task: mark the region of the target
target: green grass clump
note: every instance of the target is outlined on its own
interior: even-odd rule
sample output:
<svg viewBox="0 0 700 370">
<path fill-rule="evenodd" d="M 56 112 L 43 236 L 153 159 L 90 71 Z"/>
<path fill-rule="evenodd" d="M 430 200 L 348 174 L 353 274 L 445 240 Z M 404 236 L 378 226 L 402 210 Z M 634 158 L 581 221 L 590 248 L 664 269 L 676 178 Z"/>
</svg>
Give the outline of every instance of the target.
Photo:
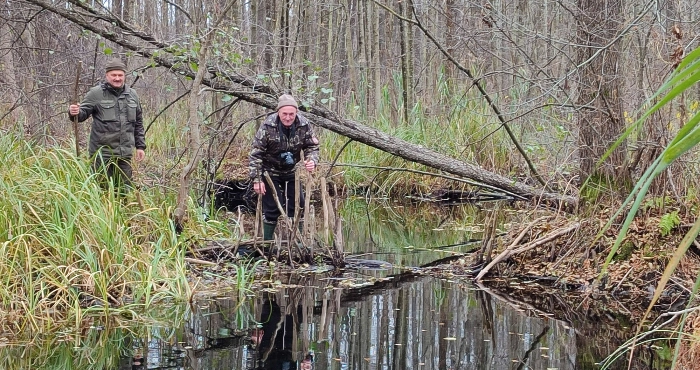
<svg viewBox="0 0 700 370">
<path fill-rule="evenodd" d="M 173 200 L 156 189 L 134 190 L 125 197 L 118 197 L 112 189 L 104 190 L 98 184 L 90 170 L 89 161 L 60 149 L 39 148 L 6 134 L 0 140 L 0 159 L 4 165 L 0 176 L 0 299 L 0 331 L 19 332 L 49 330 L 59 323 L 72 322 L 78 327 L 86 316 L 92 314 L 124 316 L 133 319 L 157 302 L 187 300 L 191 294 L 184 261 L 186 244 L 181 241 L 205 237 L 226 229 L 223 225 L 190 217 L 193 226 L 179 235 L 175 233 L 170 217 Z"/>
</svg>

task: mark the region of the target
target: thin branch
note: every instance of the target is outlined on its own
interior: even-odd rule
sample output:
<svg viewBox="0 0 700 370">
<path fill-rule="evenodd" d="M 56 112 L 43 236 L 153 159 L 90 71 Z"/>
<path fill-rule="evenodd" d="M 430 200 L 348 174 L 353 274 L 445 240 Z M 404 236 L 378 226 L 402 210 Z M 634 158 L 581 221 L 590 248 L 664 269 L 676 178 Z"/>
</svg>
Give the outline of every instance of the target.
<svg viewBox="0 0 700 370">
<path fill-rule="evenodd" d="M 164 107 L 156 114 L 146 128 L 145 131 L 147 133 L 153 123 L 170 107 L 181 99 L 188 95 L 191 91 L 192 90 L 187 90 L 187 91 L 179 96 Z"/>
<path fill-rule="evenodd" d="M 507 248 L 485 267 L 478 274 L 475 279 L 476 281 L 480 281 L 496 264 L 516 254 L 522 253 L 548 242 L 579 228 L 580 223 L 576 222 L 565 228 L 560 229 L 553 232 L 544 237 L 535 240 L 520 247 L 516 248 L 517 244 L 513 243 Z"/>
<path fill-rule="evenodd" d="M 422 24 L 417 18 L 416 9 L 412 6 L 413 12 L 417 19 L 408 19 L 398 14 L 377 0 L 373 0 L 373 2 L 401 20 L 416 26 L 423 32 L 448 60 L 471 79 L 474 86 L 476 86 L 480 93 L 499 120 L 509 136 L 516 148 L 523 158 L 534 177 L 542 186 L 549 190 L 548 185 L 538 172 L 534 165 L 514 134 L 507 123 L 505 118 L 500 109 L 485 89 L 474 76 L 470 70 L 460 64 L 433 36 Z"/>
</svg>

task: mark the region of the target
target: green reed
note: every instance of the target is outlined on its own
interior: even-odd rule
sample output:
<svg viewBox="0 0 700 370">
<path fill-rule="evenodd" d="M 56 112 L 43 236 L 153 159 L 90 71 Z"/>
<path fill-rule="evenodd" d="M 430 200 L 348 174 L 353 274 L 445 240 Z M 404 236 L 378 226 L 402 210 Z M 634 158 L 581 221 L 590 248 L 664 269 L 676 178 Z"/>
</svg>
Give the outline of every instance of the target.
<svg viewBox="0 0 700 370">
<path fill-rule="evenodd" d="M 64 321 L 75 322 L 77 327 L 90 314 L 120 314 L 133 318 L 157 302 L 187 300 L 192 292 L 186 276 L 184 256 L 187 247 L 197 240 L 226 232 L 225 225 L 214 221 L 202 223 L 197 216 L 190 217 L 191 224 L 180 236 L 175 232 L 169 216 L 172 202 L 157 189 L 134 190 L 125 196 L 117 195 L 112 188 L 105 190 L 100 187 L 90 170 L 89 161 L 60 149 L 38 148 L 7 134 L 0 139 L 0 157 L 5 168 L 0 175 L 0 273 L 3 281 L 0 290 L 0 320 L 4 323 L 2 329 L 17 332 L 25 330 L 44 331 Z"/>
</svg>

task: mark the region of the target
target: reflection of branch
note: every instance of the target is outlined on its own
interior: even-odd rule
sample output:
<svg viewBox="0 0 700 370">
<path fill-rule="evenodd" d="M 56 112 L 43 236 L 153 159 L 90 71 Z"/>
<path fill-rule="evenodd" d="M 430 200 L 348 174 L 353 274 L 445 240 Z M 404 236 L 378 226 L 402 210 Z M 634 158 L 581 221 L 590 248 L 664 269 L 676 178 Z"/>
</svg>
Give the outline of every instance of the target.
<svg viewBox="0 0 700 370">
<path fill-rule="evenodd" d="M 497 299 L 504 304 L 505 304 L 512 308 L 516 311 L 529 311 L 533 312 L 542 317 L 546 317 L 552 319 L 552 313 L 539 309 L 533 305 L 529 303 L 522 301 L 513 299 L 505 295 L 500 294 L 489 288 L 477 281 L 473 282 L 477 288 L 489 294 L 489 296 Z M 556 318 L 554 320 L 565 322 L 567 322 Z"/>
<path fill-rule="evenodd" d="M 549 331 L 550 330 L 549 326 L 545 326 L 540 334 L 536 337 L 531 346 L 525 353 L 525 354 L 520 363 L 517 369 L 520 370 L 524 367 L 531 353 L 535 350 L 542 339 Z"/>
<path fill-rule="evenodd" d="M 491 335 L 493 343 L 496 343 L 494 336 L 496 334 L 494 328 L 494 323 L 493 325 L 495 315 L 493 311 L 493 307 L 491 304 L 491 295 L 484 291 L 479 289 L 480 290 L 476 290 L 477 299 L 480 305 L 482 311 L 482 315 L 486 324 L 486 328 L 489 334 Z"/>
</svg>

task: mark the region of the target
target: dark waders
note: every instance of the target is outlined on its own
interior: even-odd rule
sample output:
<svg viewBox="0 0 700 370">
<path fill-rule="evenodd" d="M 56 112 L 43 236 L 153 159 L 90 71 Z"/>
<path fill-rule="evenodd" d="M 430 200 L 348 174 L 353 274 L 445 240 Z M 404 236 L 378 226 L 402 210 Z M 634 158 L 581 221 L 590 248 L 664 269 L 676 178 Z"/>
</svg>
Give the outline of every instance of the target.
<svg viewBox="0 0 700 370">
<path fill-rule="evenodd" d="M 279 200 L 287 216 L 293 217 L 295 213 L 296 207 L 294 200 L 295 194 L 295 175 L 293 171 L 291 174 L 279 175 L 271 175 L 270 178 L 272 181 Z M 262 197 L 263 225 L 263 240 L 273 240 L 274 234 L 277 224 L 278 219 L 281 214 L 270 188 L 266 181 L 266 192 Z M 303 214 L 304 192 L 300 190 L 300 207 L 299 218 Z"/>
</svg>

